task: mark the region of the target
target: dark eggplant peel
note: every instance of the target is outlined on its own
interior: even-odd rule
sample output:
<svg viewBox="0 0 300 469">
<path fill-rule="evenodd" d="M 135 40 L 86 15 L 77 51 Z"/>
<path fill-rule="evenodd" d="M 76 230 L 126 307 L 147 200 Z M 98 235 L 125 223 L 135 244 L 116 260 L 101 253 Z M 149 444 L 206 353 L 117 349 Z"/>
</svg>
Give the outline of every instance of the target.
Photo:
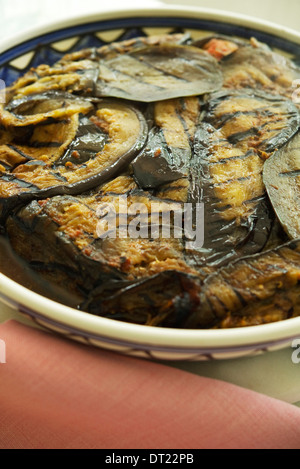
<svg viewBox="0 0 300 469">
<path fill-rule="evenodd" d="M 193 46 L 165 45 L 145 47 L 126 54 L 122 54 L 111 59 L 104 59 L 100 61 L 100 71 L 97 86 L 97 96 L 110 96 L 144 102 L 160 101 L 179 97 L 200 95 L 220 89 L 223 83 L 222 73 L 215 59 L 206 52 Z"/>
<path fill-rule="evenodd" d="M 298 132 L 285 147 L 275 153 L 266 163 L 264 169 L 264 182 L 267 188 L 272 204 L 277 216 L 288 235 L 293 239 L 300 239 L 300 217 L 298 212 L 300 205 L 300 134 Z"/>
<path fill-rule="evenodd" d="M 26 144 L 19 144 L 14 137 L 8 143 L 1 146 L 0 151 L 4 156 L 5 162 L 0 155 L 0 165 L 2 162 L 2 175 L 0 181 L 0 203 L 2 210 L 2 216 L 6 215 L 10 209 L 19 204 L 32 199 L 45 198 L 60 194 L 78 194 L 90 189 L 112 178 L 132 161 L 144 147 L 147 140 L 147 124 L 142 114 L 135 108 L 123 102 L 104 101 L 92 106 L 93 110 L 87 114 L 74 114 L 70 117 L 67 113 L 64 120 L 48 124 L 41 123 L 28 130 L 29 134 L 26 139 Z M 22 158 L 16 165 L 15 157 L 16 153 Z M 89 101 L 87 110 L 91 109 Z M 15 131 L 18 139 L 19 133 Z"/>
<path fill-rule="evenodd" d="M 58 302 L 63 289 L 76 299 L 75 305 L 84 311 L 107 318 L 155 327 L 188 328 L 232 328 L 266 324 L 300 316 L 300 225 L 298 212 L 300 199 L 300 110 L 292 98 L 294 80 L 300 77 L 300 70 L 292 61 L 254 39 L 247 41 L 220 35 L 211 35 L 196 42 L 186 33 L 138 38 L 69 54 L 54 65 L 43 65 L 23 76 L 6 91 L 7 101 L 0 109 L 0 199 L 2 230 L 15 254 L 44 279 L 53 300 L 53 285 L 59 285 Z M 193 243 L 199 223 L 203 223 L 204 243 Z M 193 217 L 187 230 L 185 224 L 188 211 Z M 204 206 L 204 220 L 199 218 L 199 209 Z"/>
<path fill-rule="evenodd" d="M 204 248 L 196 255 L 198 264 L 219 266 L 241 257 L 259 252 L 266 246 L 273 226 L 275 217 L 270 205 L 263 181 L 263 171 L 266 160 L 279 148 L 283 147 L 300 126 L 299 113 L 295 105 L 286 99 L 267 94 L 263 95 L 250 90 L 242 92 L 222 92 L 211 96 L 206 106 L 207 110 L 196 137 L 194 151 L 196 158 L 197 169 L 202 174 L 199 183 L 201 190 L 201 199 L 205 206 L 206 220 L 205 227 L 206 231 Z M 194 172 L 195 165 L 191 165 Z"/>
</svg>

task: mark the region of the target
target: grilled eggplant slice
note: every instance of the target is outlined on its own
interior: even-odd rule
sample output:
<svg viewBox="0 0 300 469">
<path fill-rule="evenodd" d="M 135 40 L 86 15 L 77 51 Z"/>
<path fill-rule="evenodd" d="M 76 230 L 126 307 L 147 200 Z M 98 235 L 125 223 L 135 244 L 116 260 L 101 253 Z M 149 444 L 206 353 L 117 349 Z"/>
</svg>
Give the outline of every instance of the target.
<svg viewBox="0 0 300 469">
<path fill-rule="evenodd" d="M 300 133 L 298 133 L 285 147 L 274 153 L 272 157 L 265 163 L 264 170 L 264 181 L 271 201 L 278 218 L 287 234 L 293 239 L 300 239 L 300 219 L 299 215 L 300 199 Z"/>
<path fill-rule="evenodd" d="M 97 49 L 95 48 L 91 48 L 78 51 L 65 55 L 59 62 L 63 67 L 71 63 L 74 65 L 74 62 L 89 60 L 98 61 L 103 58 L 110 59 L 123 54 L 128 53 L 146 46 L 158 46 L 163 44 L 184 45 L 189 45 L 191 42 L 191 37 L 189 33 L 176 33 L 172 34 L 165 34 L 146 37 L 139 37 L 126 40 L 105 45 Z"/>
<path fill-rule="evenodd" d="M 133 162 L 133 168 L 135 177 L 141 187 L 145 189 L 156 189 L 163 185 L 188 176 L 188 170 L 191 158 L 195 134 L 200 116 L 200 103 L 198 98 L 194 97 L 190 97 L 159 102 L 154 105 L 153 119 L 154 125 L 149 134 L 148 145 L 138 158 Z"/>
<path fill-rule="evenodd" d="M 111 59 L 122 54 L 128 53 L 146 46 L 158 46 L 162 44 L 179 45 L 186 44 L 191 37 L 187 34 L 173 34 L 171 35 L 164 35 L 147 38 L 142 37 L 108 45 L 98 49 L 92 48 L 66 55 L 60 61 L 53 65 L 41 65 L 35 69 L 29 71 L 6 90 L 7 105 L 14 101 L 22 101 L 28 97 L 42 94 L 50 92 L 65 92 L 78 94 L 86 96 L 95 96 L 96 86 L 99 78 L 100 70 L 100 61 L 103 59 Z M 0 107 L 2 114 L 5 107 Z"/>
<path fill-rule="evenodd" d="M 59 261 L 61 249 L 72 262 L 72 268 L 82 264 L 80 258 L 86 258 L 95 264 L 90 273 L 94 282 L 101 280 L 101 274 L 107 271 L 116 279 L 122 279 L 133 280 L 154 275 L 165 270 L 177 270 L 196 275 L 196 272 L 185 263 L 182 244 L 179 240 L 173 237 L 162 239 L 162 228 L 166 229 L 159 217 L 164 213 L 171 213 L 182 209 L 182 204 L 172 202 L 162 201 L 137 188 L 136 184 L 130 176 L 120 176 L 91 194 L 83 196 L 59 196 L 40 201 L 34 201 L 11 217 L 8 223 L 8 232 L 16 252 L 34 263 L 41 262 L 48 263 L 56 257 Z M 141 237 L 130 237 L 132 223 L 136 222 L 136 213 L 141 205 L 147 208 L 146 217 L 141 218 L 144 222 L 144 227 L 140 226 Z M 107 209 L 112 207 L 117 215 L 115 225 L 116 235 L 111 239 L 106 222 Z M 41 236 L 47 225 L 47 243 L 49 250 L 44 254 L 44 243 Z M 36 238 L 35 243 L 41 242 L 40 248 L 35 244 L 35 249 L 23 249 L 26 243 L 30 243 Z M 156 213 L 156 209 L 158 217 L 156 228 L 152 222 Z M 99 263 L 99 275 L 96 274 L 96 263 Z M 27 232 L 31 232 L 32 236 L 26 241 Z M 170 217 L 170 233 L 172 234 L 172 221 Z M 84 267 L 82 267 L 81 278 L 84 279 Z"/>
<path fill-rule="evenodd" d="M 204 122 L 197 131 L 190 176 L 192 180 L 190 198 L 194 202 L 201 201 L 205 204 L 206 220 L 205 246 L 196 256 L 196 265 L 210 264 L 217 267 L 235 258 L 259 252 L 265 247 L 272 229 L 274 218 L 263 182 L 263 169 L 265 161 L 275 149 L 284 145 L 299 127 L 299 114 L 297 108 L 289 101 L 279 97 L 256 94 L 252 92 L 239 93 L 235 92 L 222 92 L 211 97 Z"/>
<path fill-rule="evenodd" d="M 300 273 L 300 241 L 295 241 L 267 252 L 240 260 L 208 277 L 204 283 L 200 296 L 200 304 L 198 310 L 188 320 L 187 327 L 195 328 L 202 327 L 203 317 L 215 316 L 213 327 L 238 327 L 256 325 L 288 319 L 300 315 L 300 289 L 299 285 Z"/>
<path fill-rule="evenodd" d="M 75 137 L 78 126 L 78 116 L 76 114 L 70 118 L 65 120 L 33 127 L 13 129 L 4 133 L 0 148 L 1 177 L 6 181 L 10 177 L 12 178 L 13 171 L 25 164 L 39 166 L 47 168 L 47 163 L 58 160 L 64 153 Z"/>
<path fill-rule="evenodd" d="M 108 285 L 102 286 L 90 292 L 87 300 L 82 306 L 84 310 L 88 311 L 92 314 L 99 315 L 111 319 L 155 327 L 167 327 L 178 328 L 185 327 L 187 320 L 194 312 L 198 310 L 199 302 L 199 293 L 201 290 L 201 285 L 197 277 L 178 271 L 165 271 L 148 278 L 133 282 L 112 282 Z M 203 328 L 212 323 L 213 318 L 210 315 L 206 317 L 203 315 L 202 320 Z"/>
<path fill-rule="evenodd" d="M 251 88 L 255 90 L 261 89 L 267 92 L 281 95 L 290 98 L 293 92 L 293 81 L 300 78 L 300 69 L 291 60 L 284 56 L 273 51 L 265 44 L 260 43 L 256 39 L 252 39 L 251 43 L 239 48 L 236 52 L 232 54 L 225 60 L 221 64 L 224 75 L 224 87 L 236 89 L 243 88 Z"/>
<path fill-rule="evenodd" d="M 197 272 L 188 265 L 185 260 L 181 241 L 174 238 L 162 239 L 162 230 L 167 228 L 158 220 L 159 237 L 150 238 L 149 234 L 153 232 L 153 223 L 149 229 L 154 214 L 153 203 L 162 214 L 181 207 L 181 203 L 162 201 L 139 189 L 131 177 L 121 176 L 101 188 L 92 194 L 77 197 L 61 196 L 42 201 L 34 201 L 8 218 L 7 231 L 12 245 L 16 253 L 24 258 L 35 268 L 43 272 L 53 270 L 61 277 L 61 272 L 67 272 L 74 280 L 77 289 L 86 294 L 87 300 L 83 306 L 86 311 L 132 322 L 137 322 L 154 325 L 171 324 L 178 327 L 195 308 L 197 303 L 197 292 L 201 285 Z M 130 227 L 134 219 L 133 209 L 141 204 L 148 209 L 145 222 L 146 228 L 145 236 L 137 239 L 130 237 Z M 116 225 L 117 237 L 103 236 L 101 227 L 102 217 L 108 205 L 113 206 L 118 216 Z M 126 217 L 128 224 L 128 235 L 124 238 L 120 236 L 125 215 L 123 201 L 128 209 Z"/>
<path fill-rule="evenodd" d="M 44 123 L 68 118 L 75 114 L 85 114 L 93 110 L 93 104 L 87 99 L 76 97 L 69 93 L 51 91 L 47 93 L 26 96 L 22 98 L 11 101 L 9 105 L 0 114 L 0 121 L 3 126 L 7 128 L 14 127 L 22 127 Z"/>
<path fill-rule="evenodd" d="M 126 54 L 119 55 L 113 58 L 100 60 L 100 73 L 97 88 L 97 97 L 114 97 L 143 102 L 152 102 L 187 96 L 196 96 L 219 90 L 223 83 L 223 77 L 216 60 L 206 52 L 194 47 L 164 44 L 159 46 L 148 46 Z"/>
<path fill-rule="evenodd" d="M 79 303 L 82 310 L 109 318 L 152 326 L 191 328 L 218 328 L 241 327 L 279 321 L 300 315 L 300 227 L 297 215 L 299 184 L 300 115 L 297 106 L 292 103 L 293 81 L 300 76 L 300 70 L 289 60 L 254 39 L 250 43 L 217 35 L 192 43 L 189 36 L 177 34 L 148 38 L 139 38 L 70 54 L 53 66 L 41 66 L 29 72 L 6 91 L 7 101 L 0 111 L 0 216 L 14 252 L 51 283 L 63 285 Z M 187 243 L 192 237 L 184 225 L 188 202 L 193 203 L 194 215 L 202 203 L 205 207 L 205 244 Z M 296 240 L 287 243 L 288 235 Z"/>
<path fill-rule="evenodd" d="M 6 91 L 6 105 L 8 105 L 13 101 L 22 100 L 32 95 L 38 95 L 50 92 L 65 92 L 85 95 L 89 96 L 94 94 L 95 85 L 97 81 L 99 73 L 99 66 L 96 62 L 89 60 L 82 61 L 64 64 L 58 63 L 53 66 L 43 65 L 31 70 L 17 81 L 10 87 Z"/>
<path fill-rule="evenodd" d="M 96 94 L 100 97 L 113 97 L 142 102 L 153 102 L 180 97 L 201 95 L 210 92 L 219 90 L 222 86 L 223 80 L 222 74 L 216 60 L 208 53 L 198 48 L 183 44 L 188 43 L 189 35 L 174 34 L 149 38 L 139 38 L 110 45 L 97 49 L 90 49 L 65 56 L 54 69 L 56 73 L 60 66 L 65 73 L 70 71 L 71 64 L 83 63 L 86 68 L 84 73 L 98 67 L 98 80 L 96 86 Z M 77 76 L 77 80 L 73 87 L 79 90 L 83 88 L 78 82 L 78 73 L 73 74 L 73 79 Z"/>
<path fill-rule="evenodd" d="M 108 101 L 98 104 L 95 113 L 79 123 L 79 116 L 75 115 L 71 119 L 46 126 L 42 125 L 34 127 L 33 134 L 29 142 L 29 146 L 34 148 L 33 156 L 27 156 L 27 148 L 14 146 L 11 141 L 6 145 L 2 146 L 3 153 L 2 160 L 7 157 L 6 148 L 11 152 L 21 152 L 28 161 L 17 166 L 11 171 L 4 170 L 0 179 L 0 201 L 3 217 L 15 206 L 33 199 L 44 198 L 60 194 L 77 194 L 91 189 L 111 178 L 119 172 L 135 158 L 143 148 L 147 140 L 148 128 L 143 115 L 135 108 L 126 104 Z M 87 126 L 89 133 L 85 138 L 85 143 L 82 139 L 82 129 L 83 125 Z M 58 133 L 58 126 L 62 129 Z"/>
</svg>

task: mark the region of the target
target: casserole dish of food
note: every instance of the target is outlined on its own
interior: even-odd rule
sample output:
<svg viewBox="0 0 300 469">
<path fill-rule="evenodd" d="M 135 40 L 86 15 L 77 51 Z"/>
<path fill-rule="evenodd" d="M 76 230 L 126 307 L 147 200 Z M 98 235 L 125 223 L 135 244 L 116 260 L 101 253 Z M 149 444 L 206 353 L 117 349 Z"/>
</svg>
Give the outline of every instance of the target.
<svg viewBox="0 0 300 469">
<path fill-rule="evenodd" d="M 1 47 L 0 78 L 6 84 L 1 112 L 0 196 L 2 237 L 0 290 L 2 300 L 47 328 L 79 341 L 137 356 L 154 358 L 203 360 L 244 356 L 285 347 L 300 334 L 299 277 L 299 219 L 297 212 L 299 102 L 298 89 L 300 74 L 297 64 L 299 50 L 297 34 L 270 24 L 253 22 L 247 18 L 196 9 L 186 10 L 171 8 L 104 13 L 97 18 L 77 18 L 43 31 L 36 31 Z"/>
</svg>

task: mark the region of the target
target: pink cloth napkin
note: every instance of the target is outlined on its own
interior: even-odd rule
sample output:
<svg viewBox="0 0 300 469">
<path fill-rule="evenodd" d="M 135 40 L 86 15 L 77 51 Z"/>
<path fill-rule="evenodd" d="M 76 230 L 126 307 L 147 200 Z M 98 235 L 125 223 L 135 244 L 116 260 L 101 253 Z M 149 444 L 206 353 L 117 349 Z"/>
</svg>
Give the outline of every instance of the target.
<svg viewBox="0 0 300 469">
<path fill-rule="evenodd" d="M 162 365 L 91 348 L 73 343 L 55 336 L 26 327 L 13 321 L 0 325 L 0 338 L 6 342 L 7 364 L 0 364 L 0 449 L 182 449 L 300 449 L 300 409 L 284 403 L 229 384 L 204 378 Z"/>
</svg>

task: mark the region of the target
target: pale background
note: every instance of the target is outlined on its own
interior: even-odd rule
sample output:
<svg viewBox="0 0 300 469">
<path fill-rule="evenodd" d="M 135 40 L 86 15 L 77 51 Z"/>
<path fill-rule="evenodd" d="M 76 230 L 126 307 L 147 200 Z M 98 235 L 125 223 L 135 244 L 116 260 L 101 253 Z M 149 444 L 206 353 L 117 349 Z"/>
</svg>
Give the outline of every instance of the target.
<svg viewBox="0 0 300 469">
<path fill-rule="evenodd" d="M 175 4 L 184 6 L 193 5 L 210 8 L 216 8 L 251 15 L 297 29 L 300 24 L 300 0 L 252 0 L 248 2 L 237 0 L 167 0 L 163 1 L 155 0 L 111 0 L 107 2 L 99 0 L 0 0 L 0 41 L 35 26 L 41 26 L 48 21 L 59 20 L 79 14 L 87 14 L 111 8 L 122 8 L 139 6 L 155 6 L 163 4 Z M 281 352 L 271 353 L 260 357 L 211 363 L 177 363 L 173 365 L 204 376 L 221 379 L 283 400 L 294 404 L 300 401 L 300 365 L 293 365 L 291 359 L 293 349 L 287 349 Z M 0 323 L 12 317 L 21 321 L 21 317 L 6 307 L 0 305 Z"/>
<path fill-rule="evenodd" d="M 0 38 L 4 37 L 50 20 L 61 19 L 78 14 L 86 14 L 114 7 L 119 8 L 148 6 L 160 4 L 170 5 L 174 4 L 182 6 L 196 6 L 208 8 L 214 8 L 246 14 L 278 23 L 298 30 L 300 23 L 299 15 L 300 11 L 300 0 L 253 0 L 249 1 L 241 0 L 130 0 L 111 0 L 107 1 L 99 0 L 0 0 Z"/>
</svg>

